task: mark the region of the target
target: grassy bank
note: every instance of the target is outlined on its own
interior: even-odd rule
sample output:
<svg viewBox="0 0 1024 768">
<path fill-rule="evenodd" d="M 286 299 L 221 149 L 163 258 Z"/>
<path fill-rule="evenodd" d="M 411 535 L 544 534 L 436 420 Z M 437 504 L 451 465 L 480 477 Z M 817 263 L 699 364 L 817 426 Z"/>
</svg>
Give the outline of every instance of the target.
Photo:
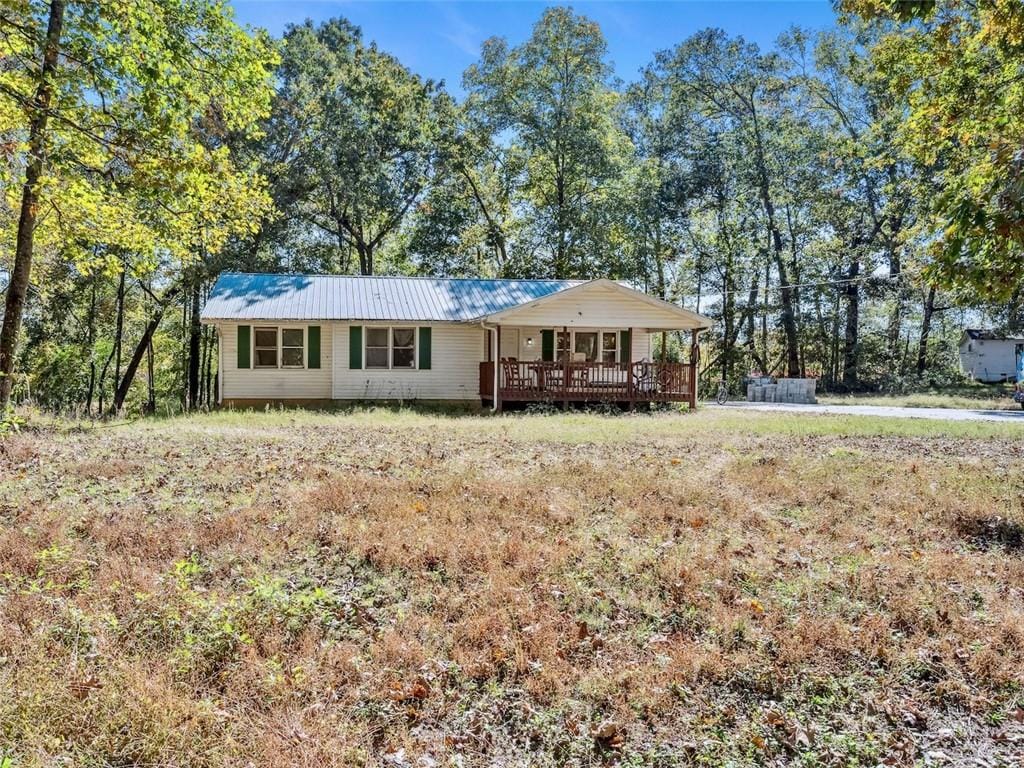
<svg viewBox="0 0 1024 768">
<path fill-rule="evenodd" d="M 830 404 L 851 405 L 872 405 L 906 407 L 955 408 L 995 410 L 1018 410 L 1021 406 L 1012 400 L 1013 384 L 983 384 L 975 382 L 962 385 L 902 394 L 868 393 L 844 394 L 823 393 L 819 397 L 819 402 Z"/>
<path fill-rule="evenodd" d="M 864 764 L 981 756 L 1008 764 L 1023 739 L 1024 584 L 1024 441 L 1015 425 L 711 412 L 610 418 L 583 414 L 489 418 L 379 410 L 329 414 L 304 412 L 231 413 L 102 425 L 41 423 L 0 444 L 0 691 L 0 749 L 15 766 L 78 765 L 517 765 Z"/>
</svg>

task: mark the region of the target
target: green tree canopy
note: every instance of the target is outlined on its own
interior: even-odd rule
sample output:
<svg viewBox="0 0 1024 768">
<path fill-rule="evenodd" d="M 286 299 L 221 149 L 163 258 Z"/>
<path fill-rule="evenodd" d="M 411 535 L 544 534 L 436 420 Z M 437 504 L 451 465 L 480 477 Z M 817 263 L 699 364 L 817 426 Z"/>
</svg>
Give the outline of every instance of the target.
<svg viewBox="0 0 1024 768">
<path fill-rule="evenodd" d="M 374 274 L 376 253 L 396 234 L 429 186 L 451 133 L 451 101 L 437 83 L 416 76 L 391 56 L 364 42 L 359 30 L 345 20 L 333 19 L 315 27 L 311 22 L 289 27 L 284 36 L 278 118 L 272 124 L 277 145 L 289 145 L 288 166 L 280 176 L 288 192 L 281 197 L 291 203 L 289 210 L 335 241 L 337 261 L 330 265 L 332 271 L 350 272 L 350 254 L 355 251 L 361 274 Z"/>
<path fill-rule="evenodd" d="M 210 250 L 220 249 L 231 235 L 251 229 L 267 199 L 258 177 L 236 163 L 229 149 L 214 136 L 252 131 L 270 107 L 269 75 L 276 57 L 265 34 L 251 35 L 236 25 L 222 3 L 205 0 L 133 0 L 129 2 L 5 0 L 0 10 L 0 130 L 3 137 L 0 176 L 8 208 L 20 213 L 0 218 L 5 223 L 0 242 L 15 245 L 0 345 L 0 408 L 8 402 L 16 343 L 35 250 L 54 252 L 88 269 L 102 262 L 117 270 L 128 252 L 139 271 L 169 255 L 187 262 L 199 244 Z"/>
<path fill-rule="evenodd" d="M 871 52 L 890 89 L 905 104 L 906 116 L 897 134 L 902 150 L 923 165 L 935 167 L 941 192 L 935 199 L 935 236 L 930 274 L 952 287 L 977 291 L 988 297 L 1006 299 L 1024 283 L 1024 36 L 1024 5 L 1018 0 L 911 2 L 888 0 L 843 0 L 842 10 L 877 21 L 887 31 Z"/>
<path fill-rule="evenodd" d="M 464 78 L 469 94 L 466 107 L 490 130 L 494 140 L 520 147 L 526 161 L 519 193 L 530 219 L 518 245 L 519 271 L 536 276 L 577 277 L 598 275 L 616 247 L 616 231 L 603 216 L 628 151 L 628 141 L 616 121 L 619 97 L 611 85 L 606 42 L 596 23 L 565 8 L 546 9 L 526 43 L 512 48 L 501 37 L 485 41 L 480 62 L 468 69 Z"/>
</svg>

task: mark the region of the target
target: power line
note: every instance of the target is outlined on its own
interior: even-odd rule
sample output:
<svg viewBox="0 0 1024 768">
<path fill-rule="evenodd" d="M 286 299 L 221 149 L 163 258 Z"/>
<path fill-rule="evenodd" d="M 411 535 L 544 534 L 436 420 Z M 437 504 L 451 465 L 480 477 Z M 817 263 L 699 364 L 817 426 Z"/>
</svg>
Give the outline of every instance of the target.
<svg viewBox="0 0 1024 768">
<path fill-rule="evenodd" d="M 904 273 L 900 272 L 895 275 L 882 276 L 868 275 L 858 277 L 823 281 L 773 286 L 763 286 L 758 285 L 755 292 L 759 296 L 762 292 L 778 291 L 808 287 L 829 286 L 836 286 L 854 283 L 873 281 L 897 281 L 903 279 Z M 731 294 L 749 295 L 751 291 L 747 289 L 736 289 L 736 290 L 714 293 L 709 295 L 724 298 Z"/>
</svg>

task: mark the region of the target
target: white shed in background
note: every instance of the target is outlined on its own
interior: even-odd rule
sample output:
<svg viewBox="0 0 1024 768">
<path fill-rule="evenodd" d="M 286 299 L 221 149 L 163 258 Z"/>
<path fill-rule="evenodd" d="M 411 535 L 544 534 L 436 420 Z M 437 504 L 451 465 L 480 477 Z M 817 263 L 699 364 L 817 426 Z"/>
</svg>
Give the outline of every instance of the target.
<svg viewBox="0 0 1024 768">
<path fill-rule="evenodd" d="M 1015 380 L 1021 356 L 1024 355 L 1024 337 L 999 335 L 990 330 L 966 329 L 962 336 L 959 349 L 961 367 L 964 373 L 976 380 L 988 383 Z"/>
</svg>

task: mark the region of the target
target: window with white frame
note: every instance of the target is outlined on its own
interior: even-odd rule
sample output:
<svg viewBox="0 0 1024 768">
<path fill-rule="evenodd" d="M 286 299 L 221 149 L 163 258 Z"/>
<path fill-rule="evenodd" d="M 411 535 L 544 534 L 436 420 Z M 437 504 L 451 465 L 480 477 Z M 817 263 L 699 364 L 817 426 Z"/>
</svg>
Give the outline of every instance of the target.
<svg viewBox="0 0 1024 768">
<path fill-rule="evenodd" d="M 569 355 L 569 351 L 571 348 L 571 336 L 572 332 L 568 332 L 558 331 L 556 335 L 557 340 L 556 359 L 559 362 L 564 362 Z"/>
<path fill-rule="evenodd" d="M 565 361 L 567 357 L 588 362 L 601 362 L 614 364 L 620 361 L 625 353 L 620 347 L 619 331 L 615 330 L 575 330 L 566 332 L 560 331 L 555 332 L 556 343 L 555 354 L 555 360 L 559 362 Z"/>
<path fill-rule="evenodd" d="M 281 363 L 282 367 L 293 368 L 300 368 L 304 366 L 304 332 L 302 328 L 281 328 Z"/>
<path fill-rule="evenodd" d="M 575 331 L 574 348 L 574 360 L 590 362 L 595 362 L 598 358 L 598 341 L 599 333 L 588 331 Z"/>
<path fill-rule="evenodd" d="M 387 369 L 389 365 L 389 328 L 366 328 L 366 345 L 365 356 L 367 368 L 382 368 Z"/>
<path fill-rule="evenodd" d="M 415 328 L 392 328 L 392 357 L 392 368 L 416 368 L 415 340 Z"/>
<path fill-rule="evenodd" d="M 605 363 L 614 363 L 618 362 L 618 343 L 619 333 L 612 331 L 603 331 L 601 337 L 601 360 Z"/>
<path fill-rule="evenodd" d="M 284 328 L 276 326 L 264 326 L 253 328 L 253 356 L 255 368 L 305 368 L 305 328 Z"/>
<path fill-rule="evenodd" d="M 254 364 L 256 368 L 278 368 L 278 327 L 255 327 L 254 332 Z"/>
<path fill-rule="evenodd" d="M 365 334 L 365 360 L 367 369 L 416 369 L 416 329 L 408 327 L 396 327 L 390 328 L 368 327 Z"/>
</svg>

